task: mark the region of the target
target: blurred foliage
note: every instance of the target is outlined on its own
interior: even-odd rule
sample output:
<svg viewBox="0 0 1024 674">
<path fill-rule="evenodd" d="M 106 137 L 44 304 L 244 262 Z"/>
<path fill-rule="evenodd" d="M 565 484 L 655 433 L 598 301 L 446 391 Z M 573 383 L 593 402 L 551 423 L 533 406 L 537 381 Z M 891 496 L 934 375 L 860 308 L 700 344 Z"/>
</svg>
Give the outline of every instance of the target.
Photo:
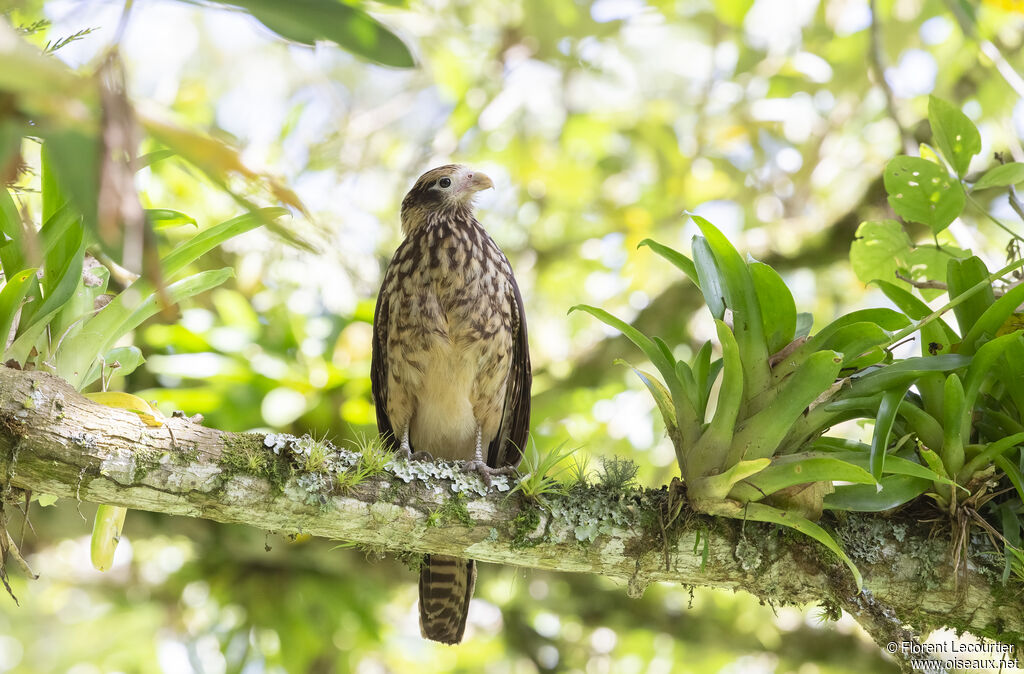
<svg viewBox="0 0 1024 674">
<path fill-rule="evenodd" d="M 990 270 L 1001 267 L 1010 236 L 987 220 L 1013 218 L 1004 190 L 978 188 L 983 174 L 998 183 L 992 151 L 1023 161 L 1024 104 L 1012 71 L 1024 72 L 1022 16 L 988 4 L 914 0 L 867 0 L 670 2 L 661 0 L 460 0 L 402 3 L 337 3 L 385 30 L 362 51 L 334 34 L 311 33 L 278 14 L 259 14 L 269 3 L 135 3 L 122 30 L 120 4 L 33 0 L 16 4 L 0 34 L 0 49 L 25 58 L 0 70 L 0 171 L 28 222 L 44 223 L 38 145 L 24 134 L 51 141 L 66 122 L 97 132 L 105 122 L 101 111 L 130 101 L 141 123 L 138 167 L 110 175 L 135 187 L 151 240 L 164 252 L 253 207 L 284 204 L 298 216 L 273 232 L 256 228 L 207 253 L 188 273 L 231 267 L 235 277 L 184 305 L 179 318 L 156 315 L 117 346 L 135 345 L 147 361 L 109 385 L 158 401 L 163 411 L 203 412 L 209 425 L 231 430 L 262 428 L 352 440 L 374 428 L 368 380 L 372 302 L 383 266 L 399 241 L 398 208 L 405 191 L 422 169 L 454 159 L 481 167 L 498 187 L 479 201 L 482 221 L 510 257 L 526 299 L 535 369 L 533 438 L 539 448 L 578 447 L 578 455 L 629 456 L 640 468 L 638 482 L 657 486 L 678 475 L 675 452 L 648 394 L 614 359 L 634 354 L 627 341 L 584 315 L 564 313 L 575 303 L 599 305 L 650 335 L 674 336 L 673 357 L 690 361 L 716 330 L 694 287 L 635 249 L 646 238 L 683 251 L 696 230 L 681 218 L 689 210 L 713 222 L 738 249 L 772 266 L 792 291 L 796 309 L 822 318 L 886 301 L 878 288 L 866 288 L 846 259 L 858 224 L 892 217 L 885 190 L 887 162 L 929 140 L 927 94 L 934 93 L 965 113 L 980 131 L 980 151 L 954 171 L 975 187 L 965 213 L 938 234 L 942 246 L 972 251 Z M 23 606 L 0 612 L 0 671 L 408 671 L 575 671 L 883 671 L 894 668 L 847 618 L 829 624 L 797 609 L 760 607 L 748 596 L 686 589 L 655 586 L 639 601 L 602 578 L 489 569 L 476 596 L 466 645 L 450 650 L 420 641 L 415 623 L 415 577 L 399 565 L 319 541 L 289 543 L 243 528 L 132 512 L 110 572 L 102 576 L 88 565 L 88 506 L 62 502 L 55 507 L 32 506 L 32 525 L 19 540 L 41 580 L 12 579 Z M 98 185 L 105 165 L 79 136 L 65 134 L 58 164 L 69 186 Z M 70 190 L 104 254 L 139 272 L 147 267 L 119 235 L 104 240 L 100 210 L 80 187 Z M 909 223 L 893 239 L 908 255 L 934 241 L 935 222 Z M 369 64 L 364 58 L 403 66 L 405 56 L 391 36 L 411 46 L 419 66 L 403 70 Z M 43 58 L 11 40 L 19 40 L 61 48 Z M 102 69 L 114 43 L 124 70 Z M 858 442 L 871 435 L 851 422 L 841 428 Z M 390 55 L 368 53 L 371 44 L 389 45 Z M 311 0 L 302 8 L 340 11 Z M 287 246 L 282 236 L 318 249 Z M 29 125 L 45 116 L 56 126 Z"/>
</svg>

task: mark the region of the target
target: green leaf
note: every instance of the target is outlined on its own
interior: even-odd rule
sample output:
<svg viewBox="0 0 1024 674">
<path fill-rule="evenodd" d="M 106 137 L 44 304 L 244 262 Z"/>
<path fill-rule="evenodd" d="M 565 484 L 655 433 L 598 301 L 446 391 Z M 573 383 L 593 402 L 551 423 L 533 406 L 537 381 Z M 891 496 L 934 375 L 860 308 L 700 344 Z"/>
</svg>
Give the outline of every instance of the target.
<svg viewBox="0 0 1024 674">
<path fill-rule="evenodd" d="M 870 468 L 870 446 L 853 440 L 829 437 L 822 437 L 811 443 L 812 451 L 805 454 L 830 456 L 858 466 L 866 470 Z M 883 470 L 883 475 L 904 475 L 922 478 L 930 482 L 934 481 L 951 485 L 955 483 L 944 474 L 940 474 L 921 464 L 903 457 L 897 454 L 889 454 L 886 458 Z M 905 401 L 900 407 L 900 412 L 913 406 L 910 401 Z"/>
<path fill-rule="evenodd" d="M 750 478 L 770 466 L 771 460 L 767 458 L 740 461 L 721 473 L 700 478 L 702 492 L 705 497 L 718 498 L 725 498 L 737 483 Z"/>
<path fill-rule="evenodd" d="M 689 258 L 683 254 L 669 247 L 648 238 L 641 241 L 637 247 L 645 246 L 649 247 L 653 251 L 667 260 L 679 269 L 696 285 L 700 288 L 700 283 L 694 262 Z"/>
<path fill-rule="evenodd" d="M 73 228 L 67 233 L 72 242 L 76 242 L 73 249 L 66 241 L 61 245 L 62 250 L 48 256 L 47 264 L 53 265 L 44 269 L 43 284 L 45 295 L 41 302 L 28 305 L 23 312 L 18 331 L 19 335 L 30 333 L 33 329 L 43 325 L 72 298 L 81 281 L 84 259 L 84 244 L 82 240 L 83 232 L 81 228 Z M 61 254 L 65 251 L 70 251 L 72 255 L 63 259 Z"/>
<path fill-rule="evenodd" d="M 996 187 L 1003 187 L 1024 182 L 1024 163 L 1018 162 L 1010 162 L 1010 163 L 998 165 L 988 170 L 973 186 L 974 191 Z"/>
<path fill-rule="evenodd" d="M 744 397 L 749 400 L 768 387 L 770 379 L 769 358 L 764 332 L 762 312 L 749 267 L 725 236 L 711 223 L 699 215 L 688 214 L 700 229 L 713 253 L 723 288 L 726 304 L 733 314 L 733 332 L 736 338 L 744 370 Z"/>
<path fill-rule="evenodd" d="M 675 380 L 675 366 L 673 360 L 669 360 L 658 346 L 655 341 L 649 338 L 631 325 L 602 309 L 588 305 L 579 304 L 570 308 L 569 313 L 580 310 L 590 314 L 604 323 L 618 330 L 643 351 L 649 360 L 656 366 L 670 388 Z"/>
<path fill-rule="evenodd" d="M 1015 488 L 1022 501 L 1024 501 L 1024 476 L 1014 463 L 1004 456 L 997 456 L 993 461 L 1007 476 Z"/>
<path fill-rule="evenodd" d="M 884 366 L 859 376 L 854 376 L 852 385 L 843 392 L 843 397 L 855 398 L 869 396 L 912 382 L 923 375 L 932 372 L 944 372 L 965 367 L 970 364 L 970 357 L 954 354 L 912 358 Z"/>
<path fill-rule="evenodd" d="M 779 274 L 768 265 L 758 262 L 752 262 L 748 264 L 762 313 L 764 334 L 766 339 L 769 353 L 773 354 L 778 352 L 793 340 L 796 332 L 796 306 L 792 295 Z"/>
<path fill-rule="evenodd" d="M 97 137 L 68 127 L 63 127 L 46 133 L 44 146 L 51 162 L 57 185 L 73 206 L 75 211 L 82 215 L 86 228 L 95 233 L 98 226 L 98 208 L 100 152 L 100 145 Z"/>
<path fill-rule="evenodd" d="M 980 391 L 986 380 L 994 374 L 993 369 L 1004 354 L 1009 352 L 1010 347 L 1019 346 L 1022 340 L 1022 335 L 1017 331 L 986 342 L 978 349 L 971 362 L 964 381 L 964 415 L 974 408 Z"/>
<path fill-rule="evenodd" d="M 59 267 L 68 255 L 73 255 L 81 241 L 83 236 L 81 220 L 81 215 L 74 211 L 70 204 L 65 204 L 53 214 L 47 218 L 39 232 L 39 239 L 47 266 Z"/>
<path fill-rule="evenodd" d="M 118 340 L 160 309 L 160 297 L 149 282 L 140 278 L 116 297 L 98 313 L 86 322 L 78 334 L 67 340 L 57 355 L 57 372 L 77 388 L 81 389 L 81 383 L 92 370 L 95 361 L 99 355 L 107 353 Z M 233 275 L 231 267 L 201 272 L 166 286 L 163 294 L 172 305 L 192 296 L 218 286 Z"/>
<path fill-rule="evenodd" d="M 26 294 L 31 287 L 35 278 L 36 270 L 31 268 L 16 273 L 9 278 L 0 292 L 0 340 L 6 347 L 6 341 L 10 333 L 14 318 L 21 307 Z"/>
<path fill-rule="evenodd" d="M 831 456 L 816 455 L 808 453 L 798 453 L 773 458 L 770 466 L 743 481 L 754 487 L 760 498 L 794 485 L 815 482 L 828 482 L 839 481 L 875 485 L 876 479 L 862 467 Z"/>
<path fill-rule="evenodd" d="M 190 239 L 180 244 L 161 259 L 161 269 L 166 278 L 172 278 L 185 267 L 213 248 L 230 239 L 264 224 L 268 221 L 290 214 L 287 209 L 280 207 L 268 207 L 257 210 L 220 223 L 200 232 Z"/>
<path fill-rule="evenodd" d="M 947 263 L 951 257 L 966 257 L 967 253 L 956 247 L 947 245 L 940 249 L 931 244 L 914 245 L 900 224 L 893 220 L 865 221 L 859 226 L 850 251 L 850 261 L 856 275 L 864 284 L 878 280 L 890 282 L 904 288 L 911 287 L 907 282 L 897 278 L 896 273 L 915 281 L 945 279 Z M 942 294 L 941 290 L 924 288 L 919 291 L 929 301 Z"/>
<path fill-rule="evenodd" d="M 748 503 L 744 510 L 746 519 L 778 524 L 789 527 L 806 535 L 816 540 L 834 553 L 847 565 L 854 577 L 858 592 L 863 588 L 863 580 L 861 574 L 853 562 L 828 532 L 816 524 L 796 514 L 787 512 L 759 503 Z"/>
<path fill-rule="evenodd" d="M 698 385 L 693 373 L 688 364 L 681 360 L 676 363 L 676 367 L 675 371 L 677 379 L 682 387 L 691 405 L 697 410 L 698 394 Z"/>
<path fill-rule="evenodd" d="M 187 214 L 175 210 L 167 209 L 146 209 L 145 214 L 146 218 L 155 229 L 163 229 L 185 225 L 192 225 L 197 226 L 196 220 Z"/>
<path fill-rule="evenodd" d="M 962 354 L 969 355 L 977 351 L 985 337 L 991 338 L 996 335 L 999 329 L 1024 301 L 1024 284 L 1019 284 L 1010 289 L 990 306 L 985 311 L 975 322 L 963 339 L 958 350 Z"/>
<path fill-rule="evenodd" d="M 0 230 L 4 243 L 0 248 L 0 264 L 5 275 L 9 277 L 28 267 L 25 251 L 27 250 L 21 216 L 15 203 L 9 192 L 6 188 L 0 188 Z"/>
<path fill-rule="evenodd" d="M 102 360 L 98 360 L 83 381 L 80 388 L 84 389 L 102 375 L 106 378 L 113 376 L 127 376 L 140 366 L 145 360 L 140 349 L 134 346 L 115 347 L 104 354 Z"/>
<path fill-rule="evenodd" d="M 964 444 L 966 437 L 969 433 L 969 423 L 965 418 L 969 411 L 965 406 L 963 386 L 957 373 L 952 373 L 945 379 L 943 405 L 943 418 L 944 438 L 941 455 L 943 462 L 948 474 L 954 475 L 964 466 Z"/>
<path fill-rule="evenodd" d="M 984 469 L 1001 457 L 1009 450 L 1024 444 L 1024 433 L 1018 433 L 989 444 L 965 466 L 960 471 L 957 477 L 963 483 L 968 482 L 974 473 Z"/>
<path fill-rule="evenodd" d="M 906 220 L 928 225 L 934 234 L 941 232 L 961 213 L 965 204 L 965 194 L 961 184 L 949 176 L 943 168 L 919 157 L 897 156 L 888 162 L 884 170 L 884 182 L 890 204 L 895 212 Z"/>
<path fill-rule="evenodd" d="M 908 381 L 907 383 L 888 390 L 883 394 L 876 418 L 872 438 L 870 454 L 870 473 L 878 480 L 882 476 L 892 428 L 900 406 L 910 385 Z"/>
<path fill-rule="evenodd" d="M 832 334 L 821 347 L 843 354 L 843 368 L 850 368 L 853 362 L 876 346 L 887 342 L 890 337 L 891 333 L 878 326 L 876 323 L 863 321 L 843 326 Z"/>
<path fill-rule="evenodd" d="M 780 445 L 797 419 L 804 414 L 807 407 L 832 386 L 841 368 L 842 357 L 833 351 L 823 350 L 813 354 L 789 377 L 780 384 L 774 397 L 774 402 L 746 420 L 736 432 L 730 452 L 730 461 L 738 458 L 751 459 L 771 456 L 777 453 Z"/>
<path fill-rule="evenodd" d="M 880 512 L 894 508 L 910 501 L 924 493 L 932 486 L 932 482 L 923 478 L 906 475 L 887 475 L 880 479 L 881 490 L 872 485 L 840 485 L 835 487 L 835 492 L 824 497 L 824 508 L 830 510 L 865 512 Z"/>
<path fill-rule="evenodd" d="M 723 320 L 725 312 L 725 289 L 713 254 L 705 238 L 694 235 L 692 242 L 692 247 L 695 265 L 695 272 L 698 277 L 697 285 L 700 289 L 712 315 L 717 320 Z"/>
<path fill-rule="evenodd" d="M 943 155 L 961 178 L 966 174 L 972 157 L 981 151 L 981 138 L 976 126 L 963 112 L 949 103 L 934 96 L 929 96 L 928 114 L 933 136 Z"/>
<path fill-rule="evenodd" d="M 137 171 L 176 155 L 175 151 L 168 149 L 162 149 L 147 153 L 136 158 L 132 163 L 133 168 Z"/>
<path fill-rule="evenodd" d="M 381 64 L 401 68 L 410 68 L 416 64 L 407 46 L 385 26 L 368 14 L 357 7 L 334 0 L 292 0 L 284 4 L 276 0 L 217 0 L 218 2 L 244 8 L 270 29 L 287 39 L 311 46 L 318 40 L 330 40 L 349 51 Z"/>
<path fill-rule="evenodd" d="M 710 341 L 706 341 L 700 348 L 694 358 L 692 370 L 696 388 L 697 398 L 696 412 L 697 418 L 701 421 L 705 420 L 708 399 L 713 385 L 713 376 L 717 376 L 717 371 L 712 375 L 711 358 L 712 347 Z"/>
<path fill-rule="evenodd" d="M 701 474 L 714 467 L 723 469 L 738 463 L 743 457 L 738 455 L 727 458 L 722 454 L 732 440 L 740 407 L 743 401 L 744 373 L 736 340 L 728 326 L 722 321 L 716 319 L 715 325 L 723 353 L 723 375 L 714 416 L 693 451 L 692 467 Z"/>
<path fill-rule="evenodd" d="M 959 335 L 940 317 L 926 324 L 921 328 L 922 356 L 937 355 L 941 353 L 951 353 L 951 346 L 960 341 Z M 929 306 L 906 290 L 891 283 L 880 281 L 874 281 L 880 290 L 910 318 L 914 320 L 920 320 L 930 315 L 932 311 Z"/>
<path fill-rule="evenodd" d="M 813 326 L 813 315 L 807 312 L 799 312 L 797 316 L 795 335 L 796 338 L 799 338 L 808 336 Z"/>
<path fill-rule="evenodd" d="M 570 308 L 569 313 L 578 310 L 582 310 L 608 325 L 617 329 L 643 351 L 645 355 L 657 368 L 669 390 L 676 405 L 676 416 L 678 425 L 682 432 L 682 440 L 689 442 L 690 436 L 686 434 L 699 427 L 692 405 L 684 403 L 689 401 L 676 375 L 674 359 L 668 358 L 654 340 L 649 338 L 634 327 L 600 308 L 580 304 Z"/>
<path fill-rule="evenodd" d="M 943 478 L 950 479 L 948 474 L 942 461 L 938 454 L 932 450 L 925 447 L 918 447 L 918 453 L 932 471 L 942 476 Z"/>
<path fill-rule="evenodd" d="M 962 260 L 950 259 L 947 264 L 947 284 L 949 299 L 954 299 L 989 277 L 990 273 L 982 260 L 975 256 Z M 982 291 L 971 294 L 967 300 L 955 306 L 954 311 L 961 334 L 966 334 L 985 311 L 994 303 L 995 299 L 991 285 L 987 284 Z"/>
<path fill-rule="evenodd" d="M 1020 411 L 1024 411 L 1024 340 L 1018 340 L 1009 345 L 1004 358 L 1001 362 L 1001 367 L 996 371 L 1013 405 Z"/>
<path fill-rule="evenodd" d="M 896 272 L 907 272 L 909 255 L 914 248 L 913 244 L 899 223 L 893 220 L 865 221 L 858 226 L 850 252 L 850 263 L 857 277 L 865 284 L 877 279 L 895 283 L 907 284 L 896 279 Z"/>
</svg>

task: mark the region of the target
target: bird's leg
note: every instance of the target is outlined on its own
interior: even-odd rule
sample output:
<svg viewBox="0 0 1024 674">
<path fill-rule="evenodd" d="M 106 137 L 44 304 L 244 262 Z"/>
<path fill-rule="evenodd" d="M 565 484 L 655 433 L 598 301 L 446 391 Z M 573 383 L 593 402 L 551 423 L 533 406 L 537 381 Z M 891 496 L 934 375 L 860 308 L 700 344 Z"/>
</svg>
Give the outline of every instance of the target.
<svg viewBox="0 0 1024 674">
<path fill-rule="evenodd" d="M 413 453 L 411 447 L 409 436 L 409 426 L 407 425 L 404 430 L 398 454 L 402 458 L 407 461 L 415 460 L 422 461 L 433 461 L 434 459 L 431 454 L 425 451 L 421 451 Z"/>
<path fill-rule="evenodd" d="M 515 474 L 515 466 L 510 466 L 494 467 L 490 466 L 485 462 L 482 451 L 482 427 L 478 425 L 476 433 L 476 439 L 474 459 L 464 462 L 463 466 L 465 471 L 477 473 L 481 478 L 487 487 L 491 486 L 493 476 L 498 475 L 506 475 Z"/>
</svg>

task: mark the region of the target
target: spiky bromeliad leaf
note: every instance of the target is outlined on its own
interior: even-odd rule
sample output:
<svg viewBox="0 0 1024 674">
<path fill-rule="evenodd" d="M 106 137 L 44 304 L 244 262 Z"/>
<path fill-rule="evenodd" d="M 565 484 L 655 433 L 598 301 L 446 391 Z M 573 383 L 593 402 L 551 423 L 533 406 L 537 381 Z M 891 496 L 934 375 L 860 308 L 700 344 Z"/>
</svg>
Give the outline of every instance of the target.
<svg viewBox="0 0 1024 674">
<path fill-rule="evenodd" d="M 759 503 L 748 503 L 744 510 L 746 519 L 778 524 L 789 527 L 806 535 L 816 540 L 838 556 L 848 567 L 853 575 L 858 592 L 863 588 L 863 580 L 861 574 L 851 559 L 828 532 L 813 522 L 793 513 L 784 511 Z"/>
<path fill-rule="evenodd" d="M 883 392 L 875 422 L 870 451 L 870 474 L 879 481 L 882 476 L 892 428 L 899 409 L 909 388 L 909 382 Z"/>
<path fill-rule="evenodd" d="M 683 272 L 699 289 L 700 287 L 700 282 L 694 261 L 685 255 L 667 246 L 648 238 L 643 240 L 638 244 L 638 248 L 642 246 L 650 247 L 650 249 L 667 260 Z"/>
<path fill-rule="evenodd" d="M 768 387 L 770 376 L 768 347 L 765 336 L 762 312 L 756 288 L 748 265 L 724 235 L 710 222 L 698 215 L 689 214 L 700 229 L 714 257 L 724 294 L 726 304 L 733 314 L 733 329 L 739 349 L 745 374 L 744 381 L 744 398 L 749 399 Z M 707 296 L 702 277 L 702 288 Z"/>
</svg>

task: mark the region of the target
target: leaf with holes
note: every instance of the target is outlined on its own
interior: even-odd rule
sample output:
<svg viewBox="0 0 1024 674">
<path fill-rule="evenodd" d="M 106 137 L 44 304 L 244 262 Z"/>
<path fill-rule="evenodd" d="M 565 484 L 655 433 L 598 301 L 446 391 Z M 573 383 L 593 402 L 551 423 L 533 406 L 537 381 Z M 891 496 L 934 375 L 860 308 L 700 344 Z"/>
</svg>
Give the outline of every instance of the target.
<svg viewBox="0 0 1024 674">
<path fill-rule="evenodd" d="M 967 252 L 951 246 L 945 246 L 940 249 L 931 244 L 915 246 L 900 224 L 894 220 L 863 221 L 858 228 L 850 252 L 850 262 L 857 277 L 864 283 L 880 280 L 895 284 L 906 289 L 910 289 L 910 284 L 896 277 L 897 273 L 901 276 L 917 281 L 945 279 L 948 259 L 967 257 Z M 919 291 L 926 300 L 930 300 L 942 294 L 942 290 L 923 288 Z"/>
<path fill-rule="evenodd" d="M 965 204 L 965 195 L 962 185 L 946 173 L 942 167 L 918 157 L 899 156 L 889 161 L 884 170 L 884 183 L 889 203 L 897 214 L 906 220 L 925 224 L 936 234 L 944 230 L 962 211 Z"/>
</svg>

